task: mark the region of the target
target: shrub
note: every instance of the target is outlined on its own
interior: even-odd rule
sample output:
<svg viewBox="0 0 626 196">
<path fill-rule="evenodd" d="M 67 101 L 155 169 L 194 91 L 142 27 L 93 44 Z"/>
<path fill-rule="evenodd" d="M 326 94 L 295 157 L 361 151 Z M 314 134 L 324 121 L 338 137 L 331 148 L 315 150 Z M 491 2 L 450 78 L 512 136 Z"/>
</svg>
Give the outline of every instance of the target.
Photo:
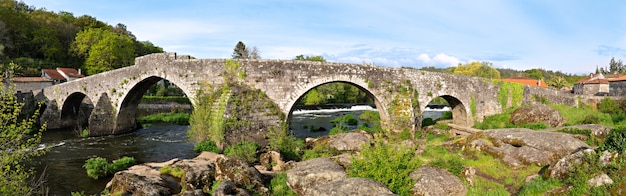
<svg viewBox="0 0 626 196">
<path fill-rule="evenodd" d="M 347 132 L 347 128 L 345 127 L 333 127 L 329 132 L 328 136 L 329 135 L 334 135 L 342 133 Z"/>
<path fill-rule="evenodd" d="M 608 97 L 604 97 L 598 104 L 598 110 L 601 112 L 611 114 L 618 112 L 620 108 L 618 102 Z"/>
<path fill-rule="evenodd" d="M 300 160 L 301 152 L 307 147 L 302 140 L 296 138 L 293 134 L 289 134 L 285 124 L 279 128 L 280 127 L 270 127 L 268 132 L 266 136 L 267 137 L 270 148 L 279 150 L 285 159 L 286 161 L 291 160 L 297 161 Z"/>
<path fill-rule="evenodd" d="M 623 153 L 626 148 L 626 126 L 620 126 L 613 128 L 608 134 L 605 139 L 605 141 L 602 147 L 603 150 L 616 151 L 620 153 Z"/>
<path fill-rule="evenodd" d="M 124 157 L 120 159 L 114 160 L 110 165 L 106 158 L 99 157 L 95 157 L 87 160 L 83 166 L 86 170 L 88 176 L 94 179 L 99 179 L 97 178 L 105 177 L 118 171 L 128 168 L 136 163 L 135 159 L 131 157 Z"/>
<path fill-rule="evenodd" d="M 600 122 L 600 117 L 599 119 L 598 115 L 594 114 L 587 114 L 587 116 L 586 114 L 581 122 L 583 124 L 596 124 Z"/>
<path fill-rule="evenodd" d="M 437 122 L 430 118 L 426 118 L 422 120 L 422 127 L 431 126 L 429 125 L 433 125 Z"/>
<path fill-rule="evenodd" d="M 173 167 L 168 165 L 164 167 L 161 167 L 159 170 L 159 172 L 162 174 L 164 174 L 172 176 L 180 179 L 185 175 L 185 171 L 182 169 L 178 167 Z"/>
<path fill-rule="evenodd" d="M 286 182 L 286 174 L 284 173 L 279 173 L 271 179 L 269 190 L 270 188 L 270 195 L 293 196 L 297 195 L 288 187 L 288 186 Z"/>
<path fill-rule="evenodd" d="M 197 152 L 207 151 L 210 152 L 220 153 L 221 151 L 216 145 L 213 141 L 202 141 L 194 146 L 194 151 Z"/>
<path fill-rule="evenodd" d="M 357 125 L 358 123 L 358 121 L 353 115 L 349 114 L 345 114 L 343 117 L 343 122 L 347 124 L 348 125 Z"/>
<path fill-rule="evenodd" d="M 359 177 L 372 179 L 380 182 L 384 184 L 388 187 L 395 193 L 401 195 L 410 195 L 409 190 L 411 189 L 414 182 L 409 176 L 409 174 L 417 169 L 421 165 L 421 161 L 413 156 L 414 149 L 402 145 L 386 143 L 382 141 L 377 141 L 375 146 L 364 145 L 359 157 L 351 157 L 352 166 L 347 170 L 349 177 Z"/>
<path fill-rule="evenodd" d="M 256 154 L 257 150 L 260 146 L 257 142 L 248 142 L 242 141 L 240 142 L 235 144 L 227 147 L 224 152 L 225 155 L 238 157 L 243 159 L 251 163 L 256 162 L 257 158 Z"/>
<path fill-rule="evenodd" d="M 87 171 L 87 174 L 90 178 L 97 179 L 104 176 L 108 175 L 108 164 L 106 159 L 101 157 L 95 157 L 87 160 L 83 166 Z"/>
</svg>

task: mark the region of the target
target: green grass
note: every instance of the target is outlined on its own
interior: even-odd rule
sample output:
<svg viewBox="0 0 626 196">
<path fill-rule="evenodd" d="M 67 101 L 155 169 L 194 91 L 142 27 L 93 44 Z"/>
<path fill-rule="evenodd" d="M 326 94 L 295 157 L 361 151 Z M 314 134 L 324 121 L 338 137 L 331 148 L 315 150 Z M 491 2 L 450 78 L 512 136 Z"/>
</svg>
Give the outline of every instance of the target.
<svg viewBox="0 0 626 196">
<path fill-rule="evenodd" d="M 603 113 L 588 107 L 579 107 L 579 108 L 563 105 L 559 105 L 551 104 L 549 106 L 559 111 L 563 117 L 567 121 L 566 125 L 592 124 L 599 124 L 607 126 L 613 126 L 614 124 L 610 114 Z"/>
<path fill-rule="evenodd" d="M 276 176 L 271 180 L 269 188 L 270 190 L 271 195 L 290 196 L 294 196 L 297 194 L 291 190 L 288 186 L 286 182 L 286 174 L 283 172 L 276 174 Z"/>
<path fill-rule="evenodd" d="M 142 117 L 138 119 L 139 123 L 143 124 L 164 123 L 170 123 L 182 125 L 189 125 L 189 119 L 190 115 L 187 113 L 160 113 L 158 114 L 154 114 Z"/>
</svg>

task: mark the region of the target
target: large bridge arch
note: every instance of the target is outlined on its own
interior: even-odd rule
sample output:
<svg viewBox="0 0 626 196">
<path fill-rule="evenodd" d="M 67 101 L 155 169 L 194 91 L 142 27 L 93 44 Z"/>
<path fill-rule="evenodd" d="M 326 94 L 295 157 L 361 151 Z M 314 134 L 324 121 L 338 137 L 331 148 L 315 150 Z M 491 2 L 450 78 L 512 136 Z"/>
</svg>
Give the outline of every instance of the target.
<svg viewBox="0 0 626 196">
<path fill-rule="evenodd" d="M 377 93 L 379 91 L 375 91 L 369 88 L 366 82 L 368 80 L 355 77 L 343 77 L 339 76 L 334 78 L 324 78 L 314 79 L 310 81 L 304 85 L 298 87 L 292 94 L 291 98 L 286 106 L 283 110 L 286 111 L 287 118 L 287 122 L 289 122 L 291 118 L 292 113 L 298 101 L 303 98 L 306 93 L 315 88 L 322 85 L 336 82 L 345 83 L 352 85 L 363 91 L 372 98 L 380 115 L 381 121 L 386 120 L 386 122 L 389 118 L 382 100 L 383 96 Z"/>
<path fill-rule="evenodd" d="M 137 128 L 136 121 L 136 114 L 137 108 L 143 96 L 148 90 L 151 87 L 155 85 L 162 80 L 166 80 L 180 88 L 192 104 L 192 108 L 194 105 L 194 100 L 192 96 L 195 95 L 190 93 L 188 88 L 181 86 L 181 82 L 175 78 L 170 79 L 167 79 L 172 77 L 163 76 L 151 75 L 128 84 L 130 85 L 127 91 L 126 90 L 120 98 L 120 103 L 117 107 L 117 116 L 116 125 L 118 130 L 133 130 Z"/>
<path fill-rule="evenodd" d="M 452 115 L 452 123 L 458 125 L 467 126 L 469 122 L 468 121 L 469 117 L 466 105 L 458 98 L 454 96 L 448 95 L 440 95 L 442 96 L 437 96 L 443 98 L 449 105 L 451 109 Z M 425 110 L 427 105 L 422 106 L 422 111 L 424 111 Z M 436 97 L 434 97 L 430 100 L 432 100 Z"/>
<path fill-rule="evenodd" d="M 93 101 L 89 96 L 82 92 L 73 92 L 66 97 L 63 101 L 61 108 L 60 119 L 64 127 L 76 127 L 80 128 L 84 126 L 88 123 L 87 121 L 93 109 Z"/>
</svg>

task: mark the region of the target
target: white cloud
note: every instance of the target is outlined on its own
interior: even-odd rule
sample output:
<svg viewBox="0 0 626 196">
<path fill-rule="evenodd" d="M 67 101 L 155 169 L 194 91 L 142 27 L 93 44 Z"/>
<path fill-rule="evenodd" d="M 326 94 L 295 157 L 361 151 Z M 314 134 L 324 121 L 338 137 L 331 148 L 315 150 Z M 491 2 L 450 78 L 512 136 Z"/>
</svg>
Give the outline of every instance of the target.
<svg viewBox="0 0 626 196">
<path fill-rule="evenodd" d="M 451 66 L 455 66 L 459 64 L 460 62 L 460 60 L 458 58 L 444 54 L 445 53 L 439 53 L 432 59 L 438 64 L 447 64 Z"/>
</svg>

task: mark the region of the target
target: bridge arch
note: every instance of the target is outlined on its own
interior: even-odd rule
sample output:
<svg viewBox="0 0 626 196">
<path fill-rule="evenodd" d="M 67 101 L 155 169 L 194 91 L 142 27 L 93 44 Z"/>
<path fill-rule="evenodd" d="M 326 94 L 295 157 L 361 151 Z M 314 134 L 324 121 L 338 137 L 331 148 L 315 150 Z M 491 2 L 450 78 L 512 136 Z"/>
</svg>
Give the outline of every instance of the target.
<svg viewBox="0 0 626 196">
<path fill-rule="evenodd" d="M 287 114 L 287 122 L 290 122 L 292 117 L 292 113 L 294 110 L 296 105 L 304 96 L 308 92 L 321 85 L 339 82 L 340 83 L 345 83 L 354 86 L 367 94 L 367 96 L 372 98 L 381 118 L 381 122 L 388 121 L 389 117 L 381 100 L 380 100 L 382 96 L 377 94 L 377 91 L 373 91 L 366 86 L 368 86 L 365 79 L 361 79 L 352 77 L 347 77 L 345 78 L 325 79 L 321 79 L 313 80 L 309 82 L 305 85 L 298 88 L 294 91 L 295 96 L 292 96 L 292 100 L 290 100 L 286 108 Z"/>
<path fill-rule="evenodd" d="M 458 98 L 454 96 L 445 94 L 447 95 L 444 95 L 438 96 L 444 99 L 449 105 L 451 109 L 452 115 L 452 123 L 455 124 L 465 126 L 469 125 L 468 119 L 469 119 L 467 108 L 463 102 Z M 425 104 L 423 109 L 422 107 L 422 111 L 427 108 Z"/>
<path fill-rule="evenodd" d="M 172 84 L 176 85 L 177 87 L 181 88 L 186 97 L 193 103 L 193 100 L 190 96 L 189 92 L 184 91 L 186 88 L 179 86 L 181 84 L 170 80 L 164 77 L 156 76 L 149 76 L 140 80 L 133 84 L 131 88 L 121 97 L 121 101 L 118 107 L 117 120 L 116 125 L 117 123 L 118 130 L 133 130 L 137 128 L 136 121 L 136 112 L 139 104 L 143 96 L 148 90 L 148 89 L 156 84 L 162 80 L 168 80 Z"/>
<path fill-rule="evenodd" d="M 82 127 L 87 125 L 89 116 L 90 116 L 93 109 L 93 103 L 89 96 L 81 92 L 75 92 L 66 97 L 62 105 L 61 114 L 61 121 L 65 127 Z"/>
</svg>

